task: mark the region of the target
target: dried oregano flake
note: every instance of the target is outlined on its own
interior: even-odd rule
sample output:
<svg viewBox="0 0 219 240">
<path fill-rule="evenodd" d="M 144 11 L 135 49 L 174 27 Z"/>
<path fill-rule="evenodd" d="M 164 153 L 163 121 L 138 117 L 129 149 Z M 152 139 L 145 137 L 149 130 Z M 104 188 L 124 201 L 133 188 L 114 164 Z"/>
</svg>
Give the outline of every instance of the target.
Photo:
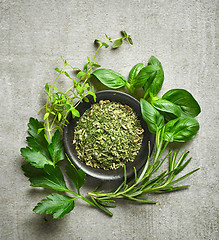
<svg viewBox="0 0 219 240">
<path fill-rule="evenodd" d="M 111 102 L 108 100 L 101 100 L 100 102 L 92 105 L 81 117 L 78 122 L 74 132 L 74 137 L 73 144 L 75 144 L 76 149 L 79 159 L 84 162 L 89 166 L 96 168 L 101 168 L 106 170 L 118 168 L 129 162 L 133 162 L 140 149 L 142 142 L 144 130 L 142 128 L 136 114 L 130 106 L 115 102 Z"/>
</svg>

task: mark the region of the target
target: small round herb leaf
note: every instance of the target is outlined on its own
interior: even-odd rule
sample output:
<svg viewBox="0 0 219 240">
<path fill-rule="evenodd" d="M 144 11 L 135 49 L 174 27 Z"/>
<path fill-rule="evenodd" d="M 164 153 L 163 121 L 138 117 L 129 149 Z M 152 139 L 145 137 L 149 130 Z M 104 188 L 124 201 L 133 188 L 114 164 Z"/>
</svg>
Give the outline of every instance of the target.
<svg viewBox="0 0 219 240">
<path fill-rule="evenodd" d="M 121 37 L 120 39 L 115 40 L 112 46 L 112 48 L 115 48 L 113 49 L 117 48 L 122 45 L 123 41 Z"/>
</svg>

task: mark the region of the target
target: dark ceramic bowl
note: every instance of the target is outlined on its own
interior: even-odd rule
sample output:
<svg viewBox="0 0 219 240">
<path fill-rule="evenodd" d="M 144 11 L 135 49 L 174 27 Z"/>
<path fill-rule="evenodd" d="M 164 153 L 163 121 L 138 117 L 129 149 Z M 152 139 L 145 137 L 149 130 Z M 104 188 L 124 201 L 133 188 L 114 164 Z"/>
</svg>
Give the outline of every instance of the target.
<svg viewBox="0 0 219 240">
<path fill-rule="evenodd" d="M 130 178 L 134 176 L 134 166 L 138 172 L 142 168 L 145 163 L 147 159 L 148 153 L 148 141 L 150 141 L 153 149 L 154 140 L 154 136 L 150 133 L 144 120 L 142 119 L 139 101 L 127 94 L 122 92 L 111 90 L 105 90 L 103 91 L 96 92 L 97 102 L 101 100 L 108 100 L 116 102 L 120 102 L 121 104 L 125 104 L 131 107 L 136 113 L 141 123 L 141 125 L 144 130 L 142 145 L 138 154 L 133 162 L 126 164 L 127 178 Z M 124 171 L 123 166 L 115 170 L 107 170 L 95 168 L 88 166 L 83 162 L 78 159 L 76 150 L 73 144 L 74 133 L 74 129 L 76 125 L 79 118 L 72 118 L 70 113 L 67 119 L 68 119 L 69 123 L 64 129 L 64 144 L 66 152 L 74 165 L 81 169 L 87 174 L 95 178 L 102 180 L 116 180 L 118 181 L 123 179 L 124 175 Z M 81 117 L 85 111 L 91 107 L 91 104 L 95 103 L 92 96 L 88 96 L 89 102 L 80 103 L 77 107 L 78 112 L 79 110 Z"/>
</svg>

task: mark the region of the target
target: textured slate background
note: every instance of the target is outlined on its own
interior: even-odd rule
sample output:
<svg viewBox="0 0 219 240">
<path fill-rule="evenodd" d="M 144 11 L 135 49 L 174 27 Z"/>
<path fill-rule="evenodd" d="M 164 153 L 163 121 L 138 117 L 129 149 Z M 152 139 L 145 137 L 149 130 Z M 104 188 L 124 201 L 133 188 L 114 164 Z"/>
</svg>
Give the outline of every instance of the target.
<svg viewBox="0 0 219 240">
<path fill-rule="evenodd" d="M 29 239 L 33 240 L 42 239 L 108 239 L 117 240 L 146 239 L 155 240 L 174 239 L 214 240 L 219 239 L 218 228 L 218 151 L 218 12 L 219 1 L 215 0 L 181 0 L 177 1 L 169 0 L 131 0 L 51 1 L 0 0 L 0 96 L 1 118 L 0 125 L 1 129 L 0 140 L 1 156 L 0 173 L 0 214 L 1 218 L 0 229 L 0 239 L 5 240 Z M 75 66 L 80 67 L 86 62 L 86 56 L 93 56 L 95 49 L 93 42 L 94 38 L 104 39 L 104 32 L 116 38 L 122 28 L 131 34 L 134 42 L 133 46 L 125 44 L 119 49 L 114 51 L 103 49 L 97 59 L 103 67 L 113 69 L 126 76 L 133 65 L 139 62 L 147 62 L 151 55 L 158 57 L 163 65 L 165 73 L 165 81 L 161 94 L 172 88 L 185 88 L 190 91 L 199 102 L 202 108 L 202 112 L 198 118 L 201 128 L 195 139 L 181 146 L 190 150 L 190 156 L 194 157 L 187 171 L 198 167 L 202 168 L 195 175 L 185 180 L 184 183 L 193 185 L 187 190 L 166 195 L 150 196 L 159 201 L 159 205 L 138 205 L 119 200 L 117 209 L 113 209 L 114 215 L 112 219 L 82 202 L 78 201 L 74 211 L 59 221 L 48 218 L 48 222 L 44 224 L 42 215 L 34 214 L 32 210 L 36 203 L 46 196 L 48 192 L 43 190 L 33 190 L 24 176 L 21 170 L 22 159 L 19 153 L 19 149 L 25 146 L 25 138 L 27 134 L 27 123 L 30 116 L 37 117 L 37 112 L 44 102 L 43 86 L 46 82 L 51 83 L 56 76 L 55 67 L 62 67 L 61 55 Z M 89 178 L 83 192 L 91 191 L 96 182 Z M 59 84 L 62 89 L 66 89 L 69 84 L 63 77 Z"/>
</svg>

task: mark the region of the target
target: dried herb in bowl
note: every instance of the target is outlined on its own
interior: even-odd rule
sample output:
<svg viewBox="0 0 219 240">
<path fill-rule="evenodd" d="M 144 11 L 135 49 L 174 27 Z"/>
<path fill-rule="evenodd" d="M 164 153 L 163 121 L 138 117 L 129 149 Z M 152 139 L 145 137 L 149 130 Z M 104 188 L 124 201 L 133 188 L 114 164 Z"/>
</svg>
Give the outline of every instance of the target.
<svg viewBox="0 0 219 240">
<path fill-rule="evenodd" d="M 140 122 L 132 108 L 127 105 L 123 105 L 117 102 L 112 102 L 108 100 L 102 100 L 98 103 L 94 104 L 87 110 L 85 112 L 79 120 L 75 129 L 73 143 L 75 146 L 77 153 L 79 159 L 89 166 L 96 168 L 101 168 L 106 170 L 118 168 L 129 162 L 133 162 L 141 147 L 144 131 L 141 126 Z"/>
</svg>

